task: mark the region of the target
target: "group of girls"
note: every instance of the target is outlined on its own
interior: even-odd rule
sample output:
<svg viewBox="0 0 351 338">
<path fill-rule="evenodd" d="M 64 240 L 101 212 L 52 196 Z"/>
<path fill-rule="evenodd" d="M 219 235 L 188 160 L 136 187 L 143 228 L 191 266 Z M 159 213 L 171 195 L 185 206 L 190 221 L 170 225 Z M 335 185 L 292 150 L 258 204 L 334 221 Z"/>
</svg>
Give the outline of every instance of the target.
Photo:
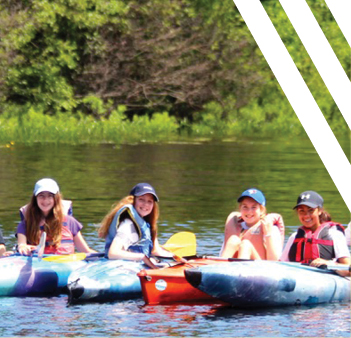
<svg viewBox="0 0 351 338">
<path fill-rule="evenodd" d="M 323 209 L 323 199 L 316 191 L 306 191 L 300 194 L 294 207 L 301 224 L 297 231 L 291 235 L 284 248 L 284 224 L 281 215 L 266 212 L 266 200 L 264 195 L 259 189 L 251 188 L 243 192 L 238 199 L 239 211 L 231 212 L 226 221 L 224 241 L 219 256 L 227 258 L 235 257 L 244 259 L 293 261 L 318 266 L 332 262 L 350 265 L 350 254 L 344 228 L 339 224 L 332 221 L 330 215 Z M 152 268 L 156 267 L 150 255 L 172 257 L 172 253 L 161 247 L 157 237 L 157 221 L 159 214 L 158 197 L 154 188 L 149 183 L 140 183 L 133 187 L 129 194 L 116 204 L 103 219 L 98 236 L 105 239 L 105 257 L 109 259 L 119 259 L 141 261 Z M 76 250 L 87 253 L 96 252 L 88 246 L 81 233 L 82 225 L 63 208 L 63 200 L 56 182 L 48 177 L 38 181 L 35 185 L 31 201 L 22 209 L 23 217 L 17 228 L 17 250 L 20 254 L 29 255 L 39 243 L 41 235 L 45 230 L 47 238 L 44 254 L 71 254 Z M 4 243 L 0 232 L 0 256 L 5 250 Z"/>
<path fill-rule="evenodd" d="M 301 226 L 289 238 L 284 248 L 284 225 L 282 217 L 278 214 L 266 214 L 266 199 L 260 190 L 252 188 L 244 191 L 238 199 L 239 205 L 239 211 L 232 212 L 227 219 L 225 227 L 225 237 L 220 254 L 223 257 L 228 258 L 235 257 L 244 259 L 265 260 L 274 260 L 298 262 L 316 266 L 327 265 L 334 262 L 344 265 L 350 265 L 350 223 L 347 230 L 341 225 L 332 221 L 331 217 L 323 208 L 323 199 L 316 191 L 306 191 L 300 194 L 294 207 L 298 216 Z M 341 275 L 350 275 L 350 271 L 338 270 Z"/>
</svg>

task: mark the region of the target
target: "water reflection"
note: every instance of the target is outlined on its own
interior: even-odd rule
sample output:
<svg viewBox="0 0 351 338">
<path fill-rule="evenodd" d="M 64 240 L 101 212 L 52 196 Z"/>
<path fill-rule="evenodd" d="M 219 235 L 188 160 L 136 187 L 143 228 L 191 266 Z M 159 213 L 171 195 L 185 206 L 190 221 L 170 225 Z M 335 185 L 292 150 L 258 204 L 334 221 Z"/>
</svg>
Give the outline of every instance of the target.
<svg viewBox="0 0 351 338">
<path fill-rule="evenodd" d="M 223 240 L 224 224 L 227 215 L 236 208 L 236 197 L 248 187 L 255 186 L 265 192 L 268 211 L 282 213 L 287 227 L 287 236 L 297 228 L 298 219 L 292 210 L 300 191 L 317 190 L 324 197 L 327 210 L 341 223 L 347 223 L 350 219 L 349 211 L 310 142 L 304 138 L 291 140 L 258 140 L 227 143 L 144 145 L 115 147 L 110 145 L 92 146 L 70 146 L 38 145 L 31 147 L 0 148 L 0 226 L 10 248 L 15 242 L 14 233 L 19 217 L 18 208 L 28 201 L 34 184 L 38 179 L 48 176 L 57 180 L 65 198 L 73 200 L 73 211 L 76 218 L 84 224 L 83 234 L 90 246 L 103 252 L 104 242 L 96 237 L 98 224 L 113 203 L 125 195 L 136 182 L 149 181 L 156 189 L 160 198 L 161 215 L 159 224 L 160 242 L 164 243 L 173 233 L 185 230 L 196 233 L 199 254 L 217 255 Z M 307 308 L 297 307 L 265 310 L 243 311 L 212 305 L 144 306 L 143 300 L 105 304 L 90 304 L 66 307 L 67 296 L 51 298 L 2 298 L 0 310 L 0 336 L 88 336 L 136 336 L 143 337 L 184 336 L 215 337 L 222 336 L 249 337 L 270 336 L 274 337 L 301 336 L 350 337 L 350 306 L 339 304 Z M 349 153 L 349 140 L 344 141 L 344 150 Z"/>
</svg>

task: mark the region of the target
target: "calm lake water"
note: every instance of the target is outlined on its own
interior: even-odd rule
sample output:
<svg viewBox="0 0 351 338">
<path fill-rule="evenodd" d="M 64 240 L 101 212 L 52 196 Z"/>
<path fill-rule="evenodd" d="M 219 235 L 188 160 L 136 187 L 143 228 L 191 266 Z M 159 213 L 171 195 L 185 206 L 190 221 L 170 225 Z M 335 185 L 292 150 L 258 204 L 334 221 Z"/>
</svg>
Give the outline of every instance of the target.
<svg viewBox="0 0 351 338">
<path fill-rule="evenodd" d="M 237 207 L 236 199 L 247 187 L 257 187 L 266 194 L 268 212 L 277 212 L 283 215 L 287 231 L 286 237 L 298 227 L 298 220 L 292 209 L 299 194 L 305 190 L 316 190 L 324 197 L 326 209 L 332 214 L 334 220 L 345 224 L 350 221 L 350 213 L 316 152 L 308 139 L 297 138 L 290 140 L 256 140 L 220 143 L 151 145 L 147 144 L 116 146 L 111 145 L 87 146 L 38 145 L 30 147 L 16 145 L 10 148 L 0 147 L 0 227 L 10 249 L 15 243 L 14 232 L 19 219 L 18 209 L 29 201 L 35 182 L 42 177 L 52 177 L 57 181 L 65 198 L 73 201 L 74 216 L 84 225 L 83 234 L 90 246 L 99 251 L 103 251 L 104 243 L 97 236 L 97 226 L 112 204 L 129 193 L 130 189 L 138 182 L 149 182 L 154 186 L 160 198 L 159 238 L 162 244 L 173 234 L 180 231 L 191 231 L 197 235 L 197 254 L 218 255 L 223 239 L 224 222 L 228 214 Z M 281 337 L 350 337 L 350 304 L 334 304 L 310 308 L 298 307 L 250 311 L 240 311 L 216 305 L 199 305 L 145 306 L 142 300 L 102 304 L 89 304 L 66 307 L 67 296 L 49 298 L 0 298 L 0 337 L 15 336 L 134 336 L 142 337 L 181 336 L 216 337 L 220 336 Z M 350 154 L 350 142 L 347 138 L 341 143 L 346 154 Z"/>
</svg>

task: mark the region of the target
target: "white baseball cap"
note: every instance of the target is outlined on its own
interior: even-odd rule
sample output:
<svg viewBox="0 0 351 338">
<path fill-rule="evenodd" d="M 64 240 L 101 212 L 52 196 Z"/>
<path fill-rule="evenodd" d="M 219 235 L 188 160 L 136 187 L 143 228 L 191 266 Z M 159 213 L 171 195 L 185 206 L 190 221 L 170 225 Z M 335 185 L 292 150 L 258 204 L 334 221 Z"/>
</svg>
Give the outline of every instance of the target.
<svg viewBox="0 0 351 338">
<path fill-rule="evenodd" d="M 59 188 L 57 184 L 53 179 L 48 178 L 44 178 L 36 182 L 33 193 L 36 197 L 39 193 L 46 191 L 44 192 L 49 192 L 53 194 L 57 194 L 59 192 Z"/>
</svg>

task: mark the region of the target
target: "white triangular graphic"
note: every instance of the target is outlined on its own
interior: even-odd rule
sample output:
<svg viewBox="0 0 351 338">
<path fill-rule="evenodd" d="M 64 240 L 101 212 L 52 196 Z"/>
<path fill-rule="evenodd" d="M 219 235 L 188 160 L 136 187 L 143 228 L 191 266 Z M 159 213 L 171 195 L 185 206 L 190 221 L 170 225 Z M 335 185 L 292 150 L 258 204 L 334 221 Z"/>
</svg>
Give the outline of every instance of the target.
<svg viewBox="0 0 351 338">
<path fill-rule="evenodd" d="M 325 0 L 325 1 L 331 12 L 334 17 L 334 18 L 342 32 L 343 32 L 344 36 L 348 42 L 348 43 L 351 48 L 351 23 L 350 19 L 351 7 L 351 1 L 349 0 Z"/>
<path fill-rule="evenodd" d="M 333 98 L 349 127 L 351 130 L 351 83 L 330 45 L 314 16 L 305 0 L 279 0 L 282 6 L 312 60 L 323 80 Z"/>
<path fill-rule="evenodd" d="M 257 43 L 296 114 L 340 193 L 351 213 L 351 165 L 339 144 L 313 97 L 292 59 L 259 0 L 233 0 Z M 293 5 L 301 0 L 289 0 Z M 347 115 L 351 112 L 343 112 Z"/>
</svg>

